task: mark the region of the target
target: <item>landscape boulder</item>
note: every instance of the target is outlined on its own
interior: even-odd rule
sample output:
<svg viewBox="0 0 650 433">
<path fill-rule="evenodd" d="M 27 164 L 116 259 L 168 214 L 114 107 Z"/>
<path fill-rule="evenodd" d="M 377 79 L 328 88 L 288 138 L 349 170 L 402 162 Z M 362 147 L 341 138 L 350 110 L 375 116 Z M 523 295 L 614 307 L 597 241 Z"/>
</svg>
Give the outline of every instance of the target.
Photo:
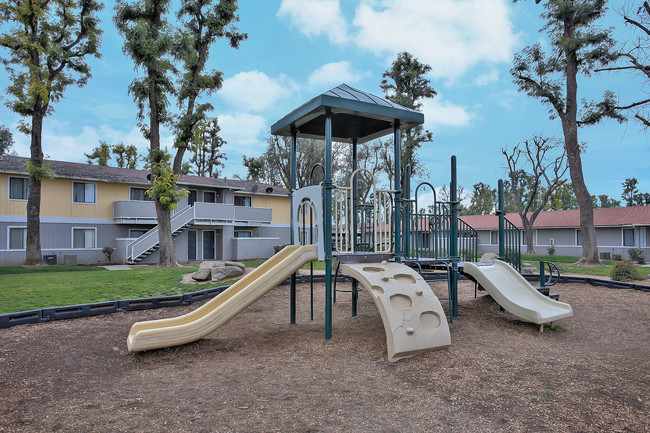
<svg viewBox="0 0 650 433">
<path fill-rule="evenodd" d="M 244 274 L 245 266 L 242 262 L 226 261 L 204 261 L 199 264 L 199 269 L 190 276 L 196 281 L 206 281 L 210 279 L 213 281 L 221 281 L 224 279 L 229 279 L 238 277 Z"/>
<path fill-rule="evenodd" d="M 192 279 L 199 281 L 204 281 L 208 280 L 211 276 L 211 269 L 218 266 L 225 266 L 225 262 L 221 261 L 204 261 L 199 264 L 199 269 L 191 275 Z"/>
<path fill-rule="evenodd" d="M 479 261 L 481 263 L 495 263 L 496 260 L 498 256 L 496 253 L 489 253 L 489 252 L 483 254 Z"/>
</svg>

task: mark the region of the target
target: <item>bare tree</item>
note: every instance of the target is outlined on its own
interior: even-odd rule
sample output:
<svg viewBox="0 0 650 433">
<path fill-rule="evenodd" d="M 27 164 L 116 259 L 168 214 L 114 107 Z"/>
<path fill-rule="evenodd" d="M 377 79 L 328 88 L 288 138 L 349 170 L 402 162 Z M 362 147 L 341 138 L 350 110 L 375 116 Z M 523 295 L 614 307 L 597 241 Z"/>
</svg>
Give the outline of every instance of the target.
<svg viewBox="0 0 650 433">
<path fill-rule="evenodd" d="M 554 151 L 561 146 L 550 143 L 548 138 L 536 136 L 531 139 L 518 144 L 510 151 L 506 148 L 501 149 L 508 163 L 508 174 L 518 213 L 522 222 L 527 249 L 526 254 L 535 254 L 533 244 L 533 229 L 534 223 L 539 214 L 543 210 L 554 191 L 567 181 L 563 178 L 568 169 L 565 150 L 558 156 L 553 156 Z M 525 168 L 529 170 L 527 178 L 527 185 L 523 186 L 520 171 Z"/>
</svg>

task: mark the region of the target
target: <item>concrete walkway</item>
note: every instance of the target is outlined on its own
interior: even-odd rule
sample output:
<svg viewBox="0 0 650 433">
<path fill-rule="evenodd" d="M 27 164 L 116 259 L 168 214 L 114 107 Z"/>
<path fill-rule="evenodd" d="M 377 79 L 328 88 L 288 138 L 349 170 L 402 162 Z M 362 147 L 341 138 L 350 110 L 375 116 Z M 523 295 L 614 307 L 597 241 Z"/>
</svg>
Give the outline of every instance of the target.
<svg viewBox="0 0 650 433">
<path fill-rule="evenodd" d="M 132 269 L 132 267 L 128 265 L 108 265 L 102 267 L 108 270 L 128 270 Z"/>
</svg>

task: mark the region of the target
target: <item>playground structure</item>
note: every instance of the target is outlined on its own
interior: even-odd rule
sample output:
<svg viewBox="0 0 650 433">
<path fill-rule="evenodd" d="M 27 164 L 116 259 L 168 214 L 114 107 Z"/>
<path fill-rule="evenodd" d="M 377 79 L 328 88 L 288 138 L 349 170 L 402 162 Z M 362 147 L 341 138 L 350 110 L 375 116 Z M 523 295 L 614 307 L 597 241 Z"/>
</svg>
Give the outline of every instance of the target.
<svg viewBox="0 0 650 433">
<path fill-rule="evenodd" d="M 527 321 L 540 324 L 572 316 L 571 306 L 545 297 L 520 276 L 520 235 L 518 229 L 507 221 L 503 209 L 503 183 L 499 181 L 499 257 L 503 260 L 491 265 L 474 265 L 478 258 L 476 231 L 459 218 L 455 155 L 451 159 L 450 201 L 443 202 L 436 199 L 434 187 L 429 182 L 418 184 L 411 199 L 410 168 L 406 166 L 403 184 L 400 157 L 401 131 L 424 123 L 423 114 L 342 84 L 299 107 L 274 124 L 271 129 L 272 134 L 291 137 L 291 245 L 211 301 L 195 311 L 181 317 L 134 324 L 127 341 L 130 352 L 183 344 L 201 338 L 216 329 L 289 276 L 290 280 L 290 323 L 296 323 L 296 271 L 306 263 L 317 260 L 325 261 L 325 339 L 332 338 L 332 308 L 338 271 L 352 278 L 351 302 L 352 316 L 357 315 L 358 283 L 371 294 L 380 312 L 386 333 L 388 357 L 391 361 L 450 344 L 449 325 L 440 301 L 420 275 L 411 268 L 427 267 L 446 271 L 448 287 L 449 321 L 458 316 L 458 277 L 462 273 L 481 284 L 503 308 Z M 358 167 L 357 145 L 393 133 L 393 189 L 378 189 L 371 173 Z M 322 183 L 296 188 L 297 166 L 296 149 L 298 136 L 325 140 L 325 157 Z M 332 175 L 332 141 L 352 144 L 351 173 L 348 184 L 335 186 Z M 427 186 L 433 191 L 434 200 L 427 210 L 419 208 L 418 192 Z M 336 273 L 332 266 L 336 258 Z"/>
</svg>

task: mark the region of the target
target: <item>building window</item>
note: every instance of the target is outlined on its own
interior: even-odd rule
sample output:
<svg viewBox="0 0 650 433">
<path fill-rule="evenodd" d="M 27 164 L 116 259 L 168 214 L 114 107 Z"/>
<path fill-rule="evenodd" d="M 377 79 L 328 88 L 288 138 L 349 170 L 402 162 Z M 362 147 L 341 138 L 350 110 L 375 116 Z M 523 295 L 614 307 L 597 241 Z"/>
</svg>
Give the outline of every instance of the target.
<svg viewBox="0 0 650 433">
<path fill-rule="evenodd" d="M 9 177 L 9 199 L 14 200 L 27 200 L 29 192 L 29 178 L 25 178 Z"/>
<path fill-rule="evenodd" d="M 624 229 L 622 230 L 623 236 L 623 246 L 634 247 L 635 245 L 634 233 L 634 229 Z"/>
<path fill-rule="evenodd" d="M 27 229 L 23 227 L 9 227 L 8 238 L 8 249 L 19 250 L 25 249 L 26 241 Z"/>
<path fill-rule="evenodd" d="M 497 231 L 491 231 L 490 234 L 490 244 L 493 245 L 498 245 L 499 236 L 499 232 Z"/>
<path fill-rule="evenodd" d="M 73 248 L 81 249 L 88 248 L 96 248 L 96 228 L 73 228 Z"/>
<path fill-rule="evenodd" d="M 212 191 L 204 191 L 203 194 L 203 202 L 208 203 L 216 203 L 216 193 Z"/>
<path fill-rule="evenodd" d="M 130 229 L 129 232 L 129 238 L 138 238 L 145 234 L 148 230 L 144 229 Z"/>
<path fill-rule="evenodd" d="M 252 232 L 250 231 L 235 231 L 234 233 L 234 237 L 237 238 L 248 238 L 252 237 Z"/>
<path fill-rule="evenodd" d="M 234 205 L 236 206 L 240 206 L 251 207 L 251 197 L 245 196 L 235 196 L 234 199 Z"/>
<path fill-rule="evenodd" d="M 148 201 L 152 201 L 152 198 L 147 195 L 146 193 L 147 189 L 145 188 L 137 188 L 133 187 L 131 188 L 130 189 L 130 200 Z"/>
<path fill-rule="evenodd" d="M 96 184 L 90 183 L 73 182 L 73 203 L 87 203 L 92 204 L 96 203 Z"/>
<path fill-rule="evenodd" d="M 581 232 L 580 230 L 576 230 L 576 245 L 578 246 L 582 246 L 582 239 Z"/>
</svg>

